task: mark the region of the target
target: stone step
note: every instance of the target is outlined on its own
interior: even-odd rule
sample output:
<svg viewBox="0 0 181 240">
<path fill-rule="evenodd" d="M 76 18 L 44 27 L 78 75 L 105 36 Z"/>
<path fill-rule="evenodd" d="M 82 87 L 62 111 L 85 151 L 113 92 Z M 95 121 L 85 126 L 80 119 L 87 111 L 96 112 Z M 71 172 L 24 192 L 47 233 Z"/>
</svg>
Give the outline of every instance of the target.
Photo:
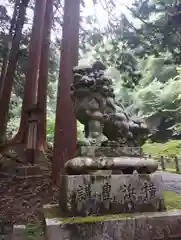
<svg viewBox="0 0 181 240">
<path fill-rule="evenodd" d="M 11 240 L 25 240 L 26 238 L 26 226 L 24 225 L 14 225 L 13 227 L 13 231 L 11 236 Z"/>
<path fill-rule="evenodd" d="M 52 218 L 45 214 L 45 220 L 46 234 L 47 240 L 146 240 L 164 240 L 168 239 L 173 240 L 181 240 L 181 210 L 175 210 L 159 213 L 151 213 L 135 214 L 127 216 L 128 217 L 117 215 L 113 216 L 109 218 L 96 217 L 72 218 L 63 219 L 57 218 Z"/>
</svg>

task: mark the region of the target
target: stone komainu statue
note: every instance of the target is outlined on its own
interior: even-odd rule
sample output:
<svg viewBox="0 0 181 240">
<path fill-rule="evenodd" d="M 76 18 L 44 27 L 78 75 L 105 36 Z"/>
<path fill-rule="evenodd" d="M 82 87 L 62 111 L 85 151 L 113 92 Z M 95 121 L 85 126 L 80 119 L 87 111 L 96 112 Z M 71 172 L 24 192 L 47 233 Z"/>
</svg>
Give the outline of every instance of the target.
<svg viewBox="0 0 181 240">
<path fill-rule="evenodd" d="M 74 109 L 76 117 L 85 127 L 85 137 L 87 138 L 94 139 L 96 144 L 105 146 L 106 142 L 108 144 L 113 143 L 119 146 L 138 147 L 144 144 L 147 138 L 149 132 L 147 126 L 143 120 L 139 119 L 131 119 L 125 111 L 124 107 L 120 103 L 119 105 L 116 103 L 112 79 L 104 75 L 104 72 L 106 68 L 104 64 L 97 60 L 92 66 L 78 66 L 73 69 L 74 76 L 74 80 L 71 86 L 71 95 L 74 106 Z M 107 136 L 107 141 L 103 142 L 101 136 Z"/>
</svg>

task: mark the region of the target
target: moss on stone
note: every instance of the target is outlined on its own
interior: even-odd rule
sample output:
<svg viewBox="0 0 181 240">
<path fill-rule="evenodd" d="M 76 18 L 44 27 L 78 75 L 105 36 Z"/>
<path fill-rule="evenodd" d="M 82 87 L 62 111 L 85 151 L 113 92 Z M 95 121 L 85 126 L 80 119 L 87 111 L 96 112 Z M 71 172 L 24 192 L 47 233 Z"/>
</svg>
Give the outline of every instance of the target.
<svg viewBox="0 0 181 240">
<path fill-rule="evenodd" d="M 132 218 L 138 214 L 134 213 L 129 213 L 125 214 L 127 213 L 123 214 L 110 215 L 98 216 L 92 216 L 82 217 L 60 218 L 60 221 L 62 221 L 62 223 L 79 223 L 94 222 L 107 220 L 120 219 L 128 218 Z"/>
<path fill-rule="evenodd" d="M 60 217 L 61 215 L 58 205 L 55 205 L 50 208 L 44 208 L 44 212 L 45 218 L 55 218 L 59 219 L 60 223 L 78 223 L 93 222 L 107 220 L 113 219 L 117 219 L 132 218 L 138 216 L 143 215 L 146 213 L 127 213 L 112 215 L 97 216 L 79 217 Z M 164 193 L 165 203 L 167 210 L 181 209 L 181 195 L 171 192 L 165 191 Z M 151 214 L 152 213 L 148 213 L 146 214 Z"/>
<path fill-rule="evenodd" d="M 78 223 L 85 222 L 92 222 L 99 221 L 122 218 L 131 218 L 139 214 L 137 213 L 127 213 L 111 215 L 97 216 L 78 217 L 60 217 L 61 215 L 60 210 L 58 205 L 55 205 L 50 208 L 44 208 L 44 214 L 45 218 L 56 218 L 60 220 L 60 222 L 65 223 L 70 223 L 74 222 Z"/>
<path fill-rule="evenodd" d="M 59 219 L 60 223 L 81 223 L 92 222 L 108 220 L 113 219 L 117 219 L 132 218 L 138 216 L 146 214 L 144 213 L 133 213 L 127 214 L 129 213 L 113 215 L 99 216 L 78 217 L 65 217 L 61 217 L 60 210 L 58 205 L 51 205 L 51 207 L 48 207 L 44 208 L 44 214 L 45 218 L 54 218 Z M 26 236 L 26 240 L 43 240 L 44 238 L 44 231 L 43 222 L 41 221 L 37 221 L 35 222 L 29 223 L 26 228 L 27 233 Z M 167 206 L 167 210 L 181 209 L 181 195 L 177 194 L 177 193 L 165 191 L 164 193 L 166 208 Z"/>
</svg>

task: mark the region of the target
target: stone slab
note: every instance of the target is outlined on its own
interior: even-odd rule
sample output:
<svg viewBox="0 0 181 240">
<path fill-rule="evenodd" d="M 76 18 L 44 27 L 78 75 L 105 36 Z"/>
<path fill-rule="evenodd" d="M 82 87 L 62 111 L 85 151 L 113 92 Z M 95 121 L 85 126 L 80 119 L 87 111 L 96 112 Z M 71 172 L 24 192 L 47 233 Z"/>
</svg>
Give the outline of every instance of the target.
<svg viewBox="0 0 181 240">
<path fill-rule="evenodd" d="M 46 234 L 47 240 L 146 240 L 181 240 L 181 210 L 174 210 L 176 211 L 171 211 L 159 213 L 146 213 L 125 218 L 116 218 L 97 221 L 95 219 L 91 221 L 86 220 L 89 217 L 85 217 L 85 222 L 81 221 L 81 222 L 75 221 L 76 218 L 72 219 L 72 221 L 66 222 L 56 218 L 50 219 L 45 217 L 46 230 Z"/>
<path fill-rule="evenodd" d="M 61 176 L 60 196 L 59 203 L 61 211 L 67 216 L 82 216 L 97 215 L 114 214 L 134 212 L 145 212 L 164 211 L 164 196 L 163 198 L 164 190 L 162 177 L 157 175 L 141 175 L 137 174 L 125 175 L 100 175 L 67 175 Z"/>
<path fill-rule="evenodd" d="M 116 157 L 125 156 L 134 157 L 138 157 L 142 156 L 142 149 L 138 147 L 103 147 L 85 146 L 81 146 L 80 155 L 80 156 L 99 157 L 107 156 L 108 157 Z"/>
<path fill-rule="evenodd" d="M 24 225 L 14 225 L 13 227 L 13 231 L 11 239 L 14 240 L 25 240 L 26 238 L 26 226 Z"/>
</svg>

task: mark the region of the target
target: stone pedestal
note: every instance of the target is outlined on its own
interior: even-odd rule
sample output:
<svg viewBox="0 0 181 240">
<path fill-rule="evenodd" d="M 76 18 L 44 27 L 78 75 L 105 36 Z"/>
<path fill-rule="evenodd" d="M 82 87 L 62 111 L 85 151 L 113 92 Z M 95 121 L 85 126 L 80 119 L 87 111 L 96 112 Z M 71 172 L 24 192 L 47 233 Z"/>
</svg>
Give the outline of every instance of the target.
<svg viewBox="0 0 181 240">
<path fill-rule="evenodd" d="M 114 217 L 107 219 L 91 219 L 83 221 L 74 219 L 68 221 L 55 218 L 51 219 L 45 216 L 46 232 L 46 236 L 48 240 L 146 240 L 181 240 L 181 210 L 175 210 L 162 213 L 145 213 L 141 215 L 136 215 L 128 217 Z"/>
<path fill-rule="evenodd" d="M 81 146 L 80 151 L 80 156 L 93 157 L 105 157 L 103 156 L 110 157 L 118 157 L 123 156 L 134 157 L 138 157 L 142 156 L 142 149 L 139 147 L 120 147 L 116 146 L 108 147 L 88 146 Z"/>
<path fill-rule="evenodd" d="M 135 171 L 140 174 L 150 174 L 154 172 L 158 169 L 158 163 L 154 160 L 149 158 L 149 159 L 143 157 L 141 152 L 141 148 L 121 147 L 106 147 L 86 146 L 82 146 L 79 150 L 79 156 L 76 157 L 66 162 L 64 166 L 65 168 L 65 172 L 69 175 L 80 175 L 91 174 L 92 171 L 104 170 L 108 170 L 112 172 L 112 174 L 131 174 Z"/>
<path fill-rule="evenodd" d="M 148 212 L 163 211 L 164 209 L 163 186 L 161 176 L 143 175 L 136 174 L 128 175 L 108 175 L 101 174 L 97 175 L 79 175 L 73 176 L 69 175 L 65 175 L 61 177 L 60 195 L 60 199 L 59 204 L 62 212 L 67 216 L 83 216 L 96 215 L 114 214 L 136 212 Z"/>
</svg>

